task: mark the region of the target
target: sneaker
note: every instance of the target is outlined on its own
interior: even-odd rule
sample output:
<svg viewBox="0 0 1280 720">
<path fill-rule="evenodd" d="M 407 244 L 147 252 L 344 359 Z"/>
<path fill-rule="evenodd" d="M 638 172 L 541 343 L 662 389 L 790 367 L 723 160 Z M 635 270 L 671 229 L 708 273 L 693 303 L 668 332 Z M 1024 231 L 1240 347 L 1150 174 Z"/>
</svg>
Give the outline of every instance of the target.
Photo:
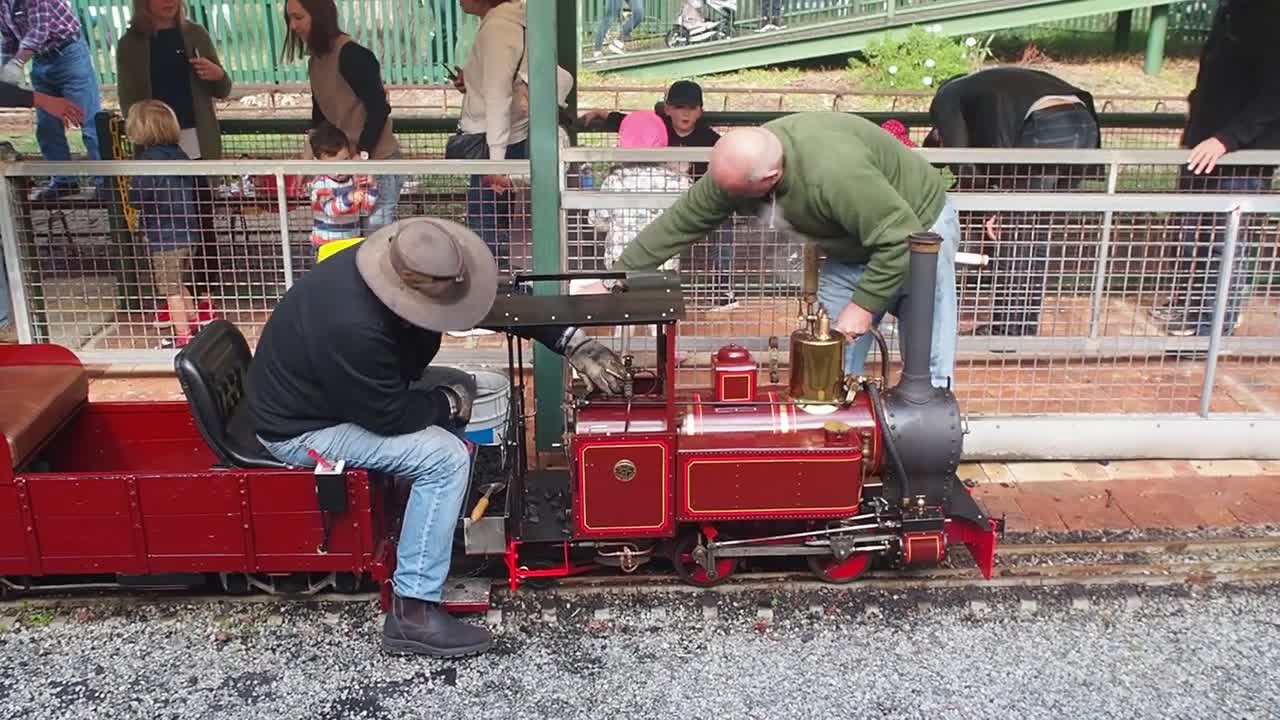
<svg viewBox="0 0 1280 720">
<path fill-rule="evenodd" d="M 157 310 L 150 324 L 154 327 L 161 329 L 172 327 L 172 320 L 169 309 L 169 305 L 166 300 Z"/>
<path fill-rule="evenodd" d="M 603 57 L 603 52 L 599 50 L 594 50 L 592 54 L 592 58 L 594 59 L 598 59 Z"/>
<path fill-rule="evenodd" d="M 720 311 L 732 309 L 738 307 L 739 303 L 734 294 L 730 292 L 723 294 L 717 295 L 711 299 L 710 311 Z"/>
<path fill-rule="evenodd" d="M 219 317 L 210 298 L 202 298 L 197 303 L 197 323 L 201 329 L 206 326 Z"/>
<path fill-rule="evenodd" d="M 381 644 L 384 651 L 393 654 L 416 654 L 437 657 L 461 657 L 479 654 L 488 650 L 493 644 L 492 634 L 485 628 L 460 621 L 449 614 L 436 603 L 393 595 L 392 611 L 386 615 Z"/>
<path fill-rule="evenodd" d="M 777 26 L 771 23 L 766 23 L 759 27 L 755 32 L 766 32 L 776 30 L 779 28 Z"/>
<path fill-rule="evenodd" d="M 609 44 L 608 50 L 613 53 L 618 55 L 622 55 L 626 53 L 625 44 L 619 39 L 615 39 Z"/>
</svg>

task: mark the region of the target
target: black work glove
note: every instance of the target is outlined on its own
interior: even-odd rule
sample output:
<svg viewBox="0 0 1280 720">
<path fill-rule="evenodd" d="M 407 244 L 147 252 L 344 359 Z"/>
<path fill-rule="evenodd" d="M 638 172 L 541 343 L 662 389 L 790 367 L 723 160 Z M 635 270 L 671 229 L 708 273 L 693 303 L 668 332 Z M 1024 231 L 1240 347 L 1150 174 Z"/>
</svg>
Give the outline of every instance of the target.
<svg viewBox="0 0 1280 720">
<path fill-rule="evenodd" d="M 465 385 L 458 384 L 441 385 L 441 389 L 449 399 L 451 414 L 451 420 L 456 427 L 463 427 L 470 422 L 474 399 Z"/>
<path fill-rule="evenodd" d="M 614 395 L 621 395 L 624 388 L 625 370 L 620 358 L 609 348 L 598 341 L 588 336 L 580 329 L 575 329 L 565 344 L 564 355 L 574 369 L 585 378 L 586 382 L 596 390 Z"/>
</svg>

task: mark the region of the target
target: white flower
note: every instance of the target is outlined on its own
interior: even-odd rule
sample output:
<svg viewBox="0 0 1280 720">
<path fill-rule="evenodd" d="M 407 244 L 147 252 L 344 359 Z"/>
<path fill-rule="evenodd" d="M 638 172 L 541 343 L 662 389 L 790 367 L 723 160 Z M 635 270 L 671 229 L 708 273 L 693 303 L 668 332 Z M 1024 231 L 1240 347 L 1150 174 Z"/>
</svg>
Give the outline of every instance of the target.
<svg viewBox="0 0 1280 720">
<path fill-rule="evenodd" d="M 971 37 L 966 38 L 965 43 L 966 47 L 972 47 L 976 46 L 977 42 L 975 37 L 969 36 Z"/>
<path fill-rule="evenodd" d="M 924 62 L 925 68 L 933 68 L 936 66 L 936 62 L 932 59 L 928 59 Z"/>
<path fill-rule="evenodd" d="M 925 76 L 922 81 L 925 86 L 932 86 L 933 82 L 933 78 L 930 76 Z"/>
<path fill-rule="evenodd" d="M 892 65 L 890 66 L 887 69 L 890 75 L 895 74 L 898 72 L 898 68 L 896 65 Z"/>
</svg>

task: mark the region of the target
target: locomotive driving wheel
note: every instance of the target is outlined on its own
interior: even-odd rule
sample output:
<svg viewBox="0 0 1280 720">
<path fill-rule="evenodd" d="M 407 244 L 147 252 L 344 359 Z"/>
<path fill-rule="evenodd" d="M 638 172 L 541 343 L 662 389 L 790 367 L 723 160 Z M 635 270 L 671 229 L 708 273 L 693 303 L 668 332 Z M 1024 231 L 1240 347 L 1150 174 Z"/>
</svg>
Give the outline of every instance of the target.
<svg viewBox="0 0 1280 720">
<path fill-rule="evenodd" d="M 832 555 L 812 555 L 807 558 L 809 568 L 817 577 L 825 582 L 835 584 L 844 584 L 852 582 L 864 573 L 871 564 L 871 555 L 867 553 L 858 553 L 841 560 Z"/>
<path fill-rule="evenodd" d="M 678 575 L 685 581 L 695 586 L 710 587 L 723 583 L 737 568 L 737 558 L 719 558 L 714 562 L 715 575 L 697 561 L 700 553 L 704 552 L 706 540 L 701 532 L 695 531 L 682 535 L 675 544 L 671 553 L 672 562 Z"/>
</svg>

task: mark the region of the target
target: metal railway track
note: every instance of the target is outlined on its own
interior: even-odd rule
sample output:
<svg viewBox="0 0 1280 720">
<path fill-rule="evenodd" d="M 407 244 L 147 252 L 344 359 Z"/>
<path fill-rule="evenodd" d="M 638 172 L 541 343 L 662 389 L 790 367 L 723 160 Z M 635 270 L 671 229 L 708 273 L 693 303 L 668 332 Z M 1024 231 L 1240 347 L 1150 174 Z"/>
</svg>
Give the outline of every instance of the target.
<svg viewBox="0 0 1280 720">
<path fill-rule="evenodd" d="M 730 594 L 766 590 L 855 592 L 898 589 L 913 590 L 972 588 L 1039 588 L 1056 586 L 1261 584 L 1280 583 L 1280 552 L 1273 558 L 1235 558 L 1195 559 L 1197 555 L 1280 551 L 1280 537 L 1177 540 L 1009 544 L 998 549 L 998 557 L 1021 558 L 1076 556 L 1124 556 L 1119 562 L 1069 561 L 1050 564 L 997 565 L 995 577 L 985 581 L 973 567 L 943 567 L 912 571 L 872 571 L 848 585 L 829 585 L 801 571 L 740 573 L 721 585 L 709 588 L 687 585 L 673 575 L 657 574 L 620 575 L 613 573 L 561 579 L 548 589 L 522 589 L 521 594 L 568 598 L 655 593 L 695 595 L 703 593 Z M 60 605 L 74 607 L 113 602 L 132 604 L 277 603 L 299 601 L 299 597 L 261 594 L 244 596 L 160 590 L 140 591 L 125 588 L 104 593 L 100 586 L 91 594 L 51 595 L 25 594 L 19 602 L 32 607 Z M 358 603 L 376 601 L 377 593 L 326 593 L 302 598 L 311 601 Z M 495 581 L 491 602 L 497 606 L 513 598 L 502 581 Z M 1134 555 L 1150 557 L 1152 562 L 1133 562 Z"/>
</svg>

